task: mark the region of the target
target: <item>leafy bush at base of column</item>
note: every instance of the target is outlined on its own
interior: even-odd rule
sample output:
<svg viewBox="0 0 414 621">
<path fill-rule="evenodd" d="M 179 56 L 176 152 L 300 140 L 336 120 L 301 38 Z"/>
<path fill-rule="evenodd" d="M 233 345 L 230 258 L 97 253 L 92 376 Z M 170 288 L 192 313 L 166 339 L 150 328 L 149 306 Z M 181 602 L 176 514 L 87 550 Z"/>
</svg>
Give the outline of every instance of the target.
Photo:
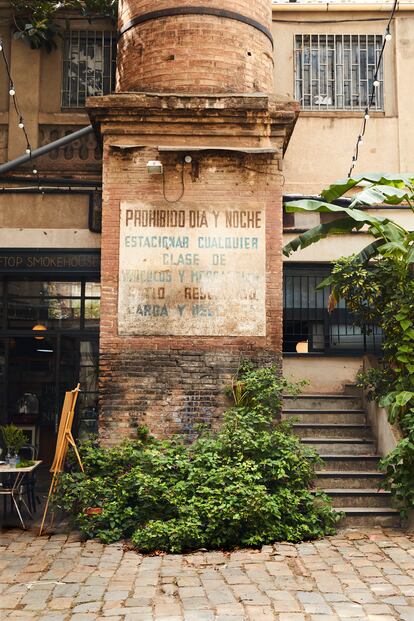
<svg viewBox="0 0 414 621">
<path fill-rule="evenodd" d="M 128 537 L 139 550 L 149 552 L 156 550 L 179 552 L 205 548 L 231 549 L 242 546 L 258 546 L 279 541 L 295 542 L 317 538 L 334 532 L 339 515 L 333 511 L 327 497 L 310 491 L 319 458 L 292 434 L 287 423 L 279 423 L 282 391 L 297 389 L 278 376 L 274 368 L 252 369 L 245 366 L 240 375 L 243 397 L 225 413 L 222 427 L 217 434 L 203 434 L 190 446 L 177 439 L 159 441 L 141 431 L 141 438 L 108 450 L 88 444 L 80 448 L 86 474 L 75 472 L 63 475 L 54 504 L 68 511 L 74 525 L 87 535 L 107 543 Z M 100 512 L 91 514 L 86 511 L 90 507 L 102 508 Z"/>
</svg>

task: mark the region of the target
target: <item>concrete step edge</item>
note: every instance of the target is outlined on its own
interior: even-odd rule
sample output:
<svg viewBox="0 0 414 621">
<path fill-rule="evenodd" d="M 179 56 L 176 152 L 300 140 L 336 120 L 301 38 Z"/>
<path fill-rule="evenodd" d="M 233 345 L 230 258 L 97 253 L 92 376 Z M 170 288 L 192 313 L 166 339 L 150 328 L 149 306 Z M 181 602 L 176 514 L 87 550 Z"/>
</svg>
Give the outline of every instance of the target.
<svg viewBox="0 0 414 621">
<path fill-rule="evenodd" d="M 374 443 L 373 441 L 362 439 L 357 439 L 351 437 L 347 438 L 302 438 L 301 442 L 305 444 L 321 444 L 319 443 L 328 444 L 336 444 L 334 443 L 344 444 L 348 443 L 355 444 L 363 444 L 372 446 Z"/>
<path fill-rule="evenodd" d="M 379 455 L 371 455 L 373 454 L 365 455 L 359 455 L 351 454 L 353 455 L 341 454 L 329 454 L 323 456 L 323 461 L 328 460 L 327 461 L 340 459 L 342 460 L 359 461 L 362 459 L 368 459 L 373 461 L 377 460 L 379 461 L 383 458 Z"/>
<path fill-rule="evenodd" d="M 341 512 L 347 515 L 392 515 L 399 516 L 400 512 L 396 509 L 387 507 L 334 507 L 332 508 L 337 512 Z"/>
<path fill-rule="evenodd" d="M 371 427 L 370 425 L 358 423 L 294 423 L 292 428 L 311 428 L 313 429 L 320 428 L 324 429 L 329 428 L 334 428 L 347 429 L 351 428 L 366 429 L 370 429 Z"/>
<path fill-rule="evenodd" d="M 385 496 L 391 496 L 391 492 L 387 490 L 378 489 L 372 488 L 365 489 L 355 488 L 337 488 L 331 489 L 326 489 L 321 490 L 328 495 L 335 496 L 378 496 L 376 495 Z M 314 489 L 313 492 L 320 491 L 315 489 Z"/>
<path fill-rule="evenodd" d="M 330 471 L 324 470 L 320 471 L 315 471 L 315 475 L 320 478 L 329 478 L 333 477 L 344 478 L 352 478 L 356 477 L 361 478 L 379 478 L 377 477 L 386 478 L 383 472 L 375 470 L 369 471 L 355 471 L 339 470 L 341 471 L 333 470 Z"/>
<path fill-rule="evenodd" d="M 341 394 L 319 394 L 303 393 L 297 396 L 289 395 L 282 395 L 282 399 L 294 399 L 292 400 L 301 399 L 312 398 L 312 399 L 316 398 L 325 399 L 357 399 L 362 398 L 357 395 Z"/>
<path fill-rule="evenodd" d="M 309 408 L 304 409 L 298 408 L 282 408 L 282 414 L 291 414 L 292 412 L 296 413 L 305 414 L 365 414 L 365 410 L 345 410 L 345 408 L 342 410 L 335 410 L 335 408 L 331 408 L 328 410 L 318 410 L 317 408 L 307 409 Z"/>
</svg>

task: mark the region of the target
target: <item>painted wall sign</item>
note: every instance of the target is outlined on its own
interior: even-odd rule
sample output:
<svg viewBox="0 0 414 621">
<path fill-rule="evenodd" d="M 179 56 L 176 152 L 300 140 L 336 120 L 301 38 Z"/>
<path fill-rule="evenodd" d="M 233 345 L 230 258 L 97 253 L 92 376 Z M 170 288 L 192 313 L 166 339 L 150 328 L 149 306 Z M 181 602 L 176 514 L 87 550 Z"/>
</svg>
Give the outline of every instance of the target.
<svg viewBox="0 0 414 621">
<path fill-rule="evenodd" d="M 120 335 L 257 336 L 265 335 L 265 211 L 255 203 L 248 207 L 229 206 L 225 209 L 156 208 L 145 203 L 124 201 L 121 205 L 118 327 Z"/>
<path fill-rule="evenodd" d="M 0 273 L 56 272 L 63 273 L 93 273 L 99 274 L 100 270 L 100 250 L 50 250 L 24 249 L 18 249 L 16 250 L 1 250 L 0 255 Z"/>
</svg>

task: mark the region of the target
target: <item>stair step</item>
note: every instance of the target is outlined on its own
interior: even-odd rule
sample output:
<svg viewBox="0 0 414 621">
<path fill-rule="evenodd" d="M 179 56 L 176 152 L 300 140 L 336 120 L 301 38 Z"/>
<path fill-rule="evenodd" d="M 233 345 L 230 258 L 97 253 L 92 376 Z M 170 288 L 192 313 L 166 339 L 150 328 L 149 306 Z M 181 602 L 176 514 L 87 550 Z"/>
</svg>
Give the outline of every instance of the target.
<svg viewBox="0 0 414 621">
<path fill-rule="evenodd" d="M 363 439 L 370 439 L 372 436 L 372 430 L 370 426 L 365 424 L 337 424 L 329 423 L 325 424 L 317 423 L 309 423 L 305 424 L 301 423 L 295 423 L 293 426 L 293 431 L 302 438 L 317 438 L 315 439 L 332 438 Z"/>
<path fill-rule="evenodd" d="M 339 528 L 367 527 L 378 526 L 392 528 L 392 527 L 397 528 L 401 527 L 401 518 L 398 510 L 392 508 L 362 507 L 353 507 L 343 508 L 335 507 L 335 511 L 343 512 L 345 515 L 339 523 Z"/>
<path fill-rule="evenodd" d="M 350 454 L 362 456 L 375 455 L 376 453 L 374 442 L 361 439 L 347 438 L 304 438 L 300 441 L 305 445 L 310 447 L 320 454 L 322 458 L 326 455 L 350 455 Z"/>
<path fill-rule="evenodd" d="M 366 415 L 364 410 L 320 410 L 290 409 L 286 409 L 282 411 L 282 418 L 287 419 L 296 419 L 301 422 L 308 423 L 314 423 L 357 424 L 366 424 Z"/>
<path fill-rule="evenodd" d="M 316 395 L 304 394 L 296 397 L 284 396 L 283 401 L 284 406 L 288 409 L 326 410 L 332 409 L 336 410 L 340 409 L 351 410 L 362 410 L 362 398 L 351 395 Z"/>
<path fill-rule="evenodd" d="M 360 489 L 366 489 L 370 488 L 377 490 L 382 484 L 384 480 L 384 474 L 377 470 L 367 471 L 354 471 L 350 470 L 346 471 L 320 471 L 316 472 L 316 476 L 315 485 L 321 489 L 333 488 Z"/>
<path fill-rule="evenodd" d="M 377 471 L 381 456 L 376 455 L 334 454 L 327 454 L 322 456 L 323 462 L 322 466 L 325 472 L 336 471 L 370 471 L 368 470 Z"/>
<path fill-rule="evenodd" d="M 373 508 L 390 508 L 391 498 L 391 492 L 382 490 L 379 491 L 374 489 L 346 489 L 337 488 L 333 489 L 322 489 L 332 499 L 335 506 L 341 508 L 345 507 L 350 508 L 370 507 Z"/>
</svg>

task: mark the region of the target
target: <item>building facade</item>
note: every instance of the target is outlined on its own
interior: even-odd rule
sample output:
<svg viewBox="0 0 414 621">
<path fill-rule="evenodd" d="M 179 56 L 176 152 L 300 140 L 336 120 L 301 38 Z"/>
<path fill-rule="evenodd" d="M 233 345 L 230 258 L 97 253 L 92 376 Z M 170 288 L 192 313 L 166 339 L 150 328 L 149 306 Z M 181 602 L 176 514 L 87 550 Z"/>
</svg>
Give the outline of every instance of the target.
<svg viewBox="0 0 414 621">
<path fill-rule="evenodd" d="M 313 390 L 330 391 L 353 379 L 364 351 L 378 347 L 380 334 L 366 339 L 355 330 L 345 308 L 329 319 L 323 294 L 315 294 L 314 285 L 329 269 L 331 260 L 365 246 L 366 233 L 326 240 L 286 260 L 283 288 L 281 274 L 282 216 L 284 241 L 319 222 L 319 214 L 311 216 L 282 214 L 282 196 L 317 195 L 324 186 L 346 176 L 389 10 L 388 3 L 303 2 L 274 2 L 271 22 L 267 3 L 213 3 L 218 11 L 224 7 L 266 27 L 271 37 L 251 25 L 229 18 L 222 32 L 216 27 L 226 19 L 216 15 L 174 17 L 175 21 L 195 20 L 196 34 L 179 48 L 167 17 L 126 31 L 120 40 L 116 84 L 117 30 L 111 20 L 87 20 L 74 13 L 59 15 L 60 34 L 50 54 L 16 39 L 10 2 L 0 1 L 0 36 L 32 149 L 48 144 L 93 122 L 95 131 L 2 174 L 0 193 L 0 258 L 2 313 L 0 334 L 1 418 L 27 427 L 45 460 L 50 454 L 64 391 L 80 381 L 83 389 L 78 419 L 92 426 L 98 411 L 98 381 L 101 376 L 102 433 L 108 443 L 131 433 L 134 425 L 145 422 L 157 433 L 184 430 L 191 434 L 197 421 L 214 424 L 222 407 L 222 388 L 234 372 L 242 355 L 279 362 L 282 352 L 286 375 L 310 378 Z M 120 259 L 121 223 L 118 208 L 136 239 L 137 220 L 150 211 L 193 212 L 196 244 L 217 244 L 219 235 L 205 234 L 199 219 L 216 205 L 222 219 L 265 211 L 268 224 L 263 239 L 264 255 L 254 254 L 259 288 L 239 287 L 227 298 L 235 282 L 221 281 L 227 305 L 235 295 L 239 302 L 221 310 L 213 330 L 208 292 L 197 282 L 186 284 L 180 305 L 193 309 L 188 318 L 176 317 L 174 334 L 162 318 L 163 283 L 151 283 L 146 294 L 155 298 L 141 307 L 138 333 L 125 297 L 119 307 L 120 264 L 123 260 L 124 293 L 132 290 L 137 274 L 125 242 Z M 414 167 L 410 88 L 414 60 L 414 5 L 401 1 L 385 54 L 380 87 L 356 171 L 413 171 Z M 0 165 L 22 155 L 28 145 L 9 91 L 11 84 L 4 62 L 0 62 Z M 120 29 L 152 3 L 124 2 Z M 147 163 L 153 159 L 164 164 L 164 181 L 147 173 Z M 244 330 L 237 309 L 249 308 L 254 322 Z M 210 262 L 227 253 L 201 247 Z M 407 224 L 406 211 L 392 208 L 392 217 Z M 199 45 L 209 25 L 209 46 Z M 238 226 L 225 238 L 240 237 Z M 137 98 L 136 91 L 152 92 L 151 96 Z M 296 100 L 301 105 L 300 115 L 293 132 L 297 113 Z M 305 353 L 298 354 L 298 343 L 305 343 Z M 162 223 L 151 232 L 161 237 Z M 157 10 L 167 10 L 172 3 L 164 2 Z M 148 259 L 154 266 L 163 254 Z M 103 201 L 103 238 L 100 221 Z M 178 200 L 184 184 L 186 195 Z"/>
</svg>

